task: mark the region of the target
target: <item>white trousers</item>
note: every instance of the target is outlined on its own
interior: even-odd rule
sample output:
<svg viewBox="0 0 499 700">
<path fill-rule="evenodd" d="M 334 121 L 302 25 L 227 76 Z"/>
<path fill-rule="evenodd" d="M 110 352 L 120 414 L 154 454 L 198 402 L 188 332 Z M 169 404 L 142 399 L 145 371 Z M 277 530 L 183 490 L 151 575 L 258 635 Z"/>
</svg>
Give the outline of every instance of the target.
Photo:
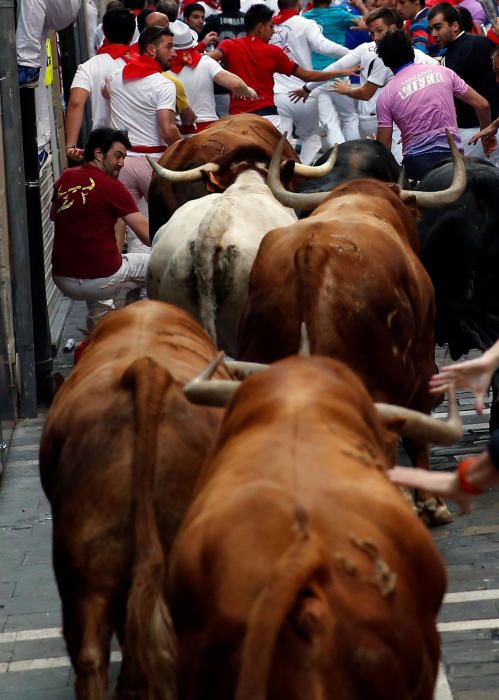
<svg viewBox="0 0 499 700">
<path fill-rule="evenodd" d="M 499 167 L 499 142 L 495 151 L 492 152 L 491 156 L 487 157 L 484 152 L 482 144 L 480 140 L 475 145 L 469 145 L 468 142 L 472 136 L 474 136 L 480 130 L 479 126 L 474 128 L 459 129 L 464 151 L 464 155 L 488 160 L 497 167 Z"/>
<path fill-rule="evenodd" d="M 263 118 L 269 121 L 280 131 L 281 131 L 280 118 L 278 114 L 272 114 L 268 115 L 264 115 Z"/>
<path fill-rule="evenodd" d="M 147 204 L 149 187 L 153 172 L 151 167 L 145 155 L 135 155 L 126 157 L 124 165 L 119 174 L 119 179 L 125 186 L 130 193 L 141 213 L 148 217 L 148 211 Z M 127 231 L 128 253 L 150 254 L 151 249 L 140 241 L 130 227 L 127 227 Z"/>
<path fill-rule="evenodd" d="M 72 299 L 85 301 L 88 309 L 87 320 L 87 329 L 90 331 L 101 317 L 114 308 L 113 298 L 121 293 L 145 286 L 146 277 L 149 255 L 139 254 L 124 254 L 122 258 L 122 265 L 114 274 L 106 278 L 84 279 L 53 275 L 54 283 L 65 295 Z"/>
<path fill-rule="evenodd" d="M 19 0 L 17 29 L 16 33 L 17 61 L 19 65 L 34 67 L 41 67 L 41 46 L 50 30 L 61 31 L 74 22 L 80 9 L 81 0 Z"/>
<path fill-rule="evenodd" d="M 300 159 L 303 164 L 311 164 L 314 160 L 321 147 L 321 142 L 319 134 L 319 116 L 318 101 L 316 97 L 311 97 L 305 102 L 293 103 L 287 93 L 279 93 L 274 95 L 275 103 L 278 110 L 280 121 L 280 129 L 282 133 L 287 132 L 289 139 L 293 134 L 293 125 L 297 136 L 301 143 Z"/>
<path fill-rule="evenodd" d="M 319 98 L 319 113 L 321 123 L 326 127 L 329 146 L 339 143 L 360 138 L 359 129 L 359 120 L 355 108 L 355 104 L 354 100 L 344 95 L 330 91 L 325 91 L 321 90 Z"/>
<path fill-rule="evenodd" d="M 376 137 L 378 122 L 376 116 L 370 116 L 360 117 L 359 115 L 359 123 L 358 121 L 360 138 L 364 139 L 367 138 Z"/>
</svg>

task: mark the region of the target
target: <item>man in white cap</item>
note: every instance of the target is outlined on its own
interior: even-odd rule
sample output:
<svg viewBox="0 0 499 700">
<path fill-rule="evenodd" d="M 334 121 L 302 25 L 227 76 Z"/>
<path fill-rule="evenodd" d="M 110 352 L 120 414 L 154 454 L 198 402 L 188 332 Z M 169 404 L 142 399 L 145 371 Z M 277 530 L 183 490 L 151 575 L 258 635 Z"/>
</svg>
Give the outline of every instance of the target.
<svg viewBox="0 0 499 700">
<path fill-rule="evenodd" d="M 170 70 L 178 76 L 183 84 L 190 104 L 196 115 L 196 128 L 188 127 L 180 127 L 181 133 L 194 133 L 205 128 L 218 119 L 216 108 L 214 90 L 214 82 L 230 90 L 236 95 L 249 99 L 256 98 L 256 92 L 251 88 L 238 76 L 224 69 L 208 55 L 203 55 L 195 48 L 198 41 L 193 39 L 190 27 L 176 23 L 177 25 L 174 29 L 174 47 L 176 54 L 170 61 Z"/>
</svg>

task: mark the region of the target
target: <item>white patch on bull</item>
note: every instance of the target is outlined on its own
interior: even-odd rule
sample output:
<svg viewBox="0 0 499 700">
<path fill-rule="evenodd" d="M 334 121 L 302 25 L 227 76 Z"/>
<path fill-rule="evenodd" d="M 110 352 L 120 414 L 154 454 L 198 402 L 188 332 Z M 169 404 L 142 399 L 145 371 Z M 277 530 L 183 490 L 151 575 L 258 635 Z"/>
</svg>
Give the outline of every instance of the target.
<svg viewBox="0 0 499 700">
<path fill-rule="evenodd" d="M 367 582 L 371 583 L 377 587 L 383 597 L 387 597 L 395 591 L 397 578 L 396 573 L 392 572 L 387 563 L 379 557 L 377 545 L 371 540 L 364 538 L 358 538 L 354 536 L 350 536 L 350 541 L 370 558 L 373 562 L 374 571 L 373 576 L 366 579 Z"/>
</svg>

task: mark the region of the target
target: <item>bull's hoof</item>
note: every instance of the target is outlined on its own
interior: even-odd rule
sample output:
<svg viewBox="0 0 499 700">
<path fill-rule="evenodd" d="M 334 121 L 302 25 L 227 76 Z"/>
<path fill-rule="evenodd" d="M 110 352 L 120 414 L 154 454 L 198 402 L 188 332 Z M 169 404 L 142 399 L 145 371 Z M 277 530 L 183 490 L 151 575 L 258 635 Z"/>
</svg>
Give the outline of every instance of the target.
<svg viewBox="0 0 499 700">
<path fill-rule="evenodd" d="M 436 497 L 432 497 L 423 501 L 419 500 L 416 501 L 417 512 L 422 521 L 428 526 L 444 525 L 453 522 L 453 517 L 445 503 L 442 499 Z"/>
<path fill-rule="evenodd" d="M 415 513 L 418 514 L 418 510 L 415 503 L 412 493 L 410 489 L 404 486 L 398 485 L 399 492 L 400 492 L 404 499 Z"/>
</svg>

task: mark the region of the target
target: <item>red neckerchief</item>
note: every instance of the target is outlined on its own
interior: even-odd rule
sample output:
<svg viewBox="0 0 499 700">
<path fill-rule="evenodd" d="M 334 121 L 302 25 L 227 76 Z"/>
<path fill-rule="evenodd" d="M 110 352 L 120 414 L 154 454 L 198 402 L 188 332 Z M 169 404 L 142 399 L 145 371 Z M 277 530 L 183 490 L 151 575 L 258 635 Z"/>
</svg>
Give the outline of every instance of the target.
<svg viewBox="0 0 499 700">
<path fill-rule="evenodd" d="M 100 47 L 97 52 L 98 55 L 104 54 L 108 54 L 114 59 L 122 58 L 127 63 L 135 56 L 137 52 L 131 46 L 123 44 L 107 44 Z"/>
<path fill-rule="evenodd" d="M 170 70 L 177 74 L 186 66 L 192 69 L 196 68 L 202 57 L 202 56 L 196 48 L 191 48 L 186 50 L 176 49 L 176 56 L 170 60 L 169 67 Z"/>
<path fill-rule="evenodd" d="M 273 20 L 273 24 L 276 25 L 282 24 L 290 18 L 299 14 L 294 9 L 288 9 L 281 11 L 278 15 L 274 16 Z"/>
<path fill-rule="evenodd" d="M 164 69 L 159 62 L 147 54 L 135 56 L 124 66 L 122 74 L 123 80 L 134 80 L 144 78 L 155 73 L 161 73 Z"/>
</svg>

